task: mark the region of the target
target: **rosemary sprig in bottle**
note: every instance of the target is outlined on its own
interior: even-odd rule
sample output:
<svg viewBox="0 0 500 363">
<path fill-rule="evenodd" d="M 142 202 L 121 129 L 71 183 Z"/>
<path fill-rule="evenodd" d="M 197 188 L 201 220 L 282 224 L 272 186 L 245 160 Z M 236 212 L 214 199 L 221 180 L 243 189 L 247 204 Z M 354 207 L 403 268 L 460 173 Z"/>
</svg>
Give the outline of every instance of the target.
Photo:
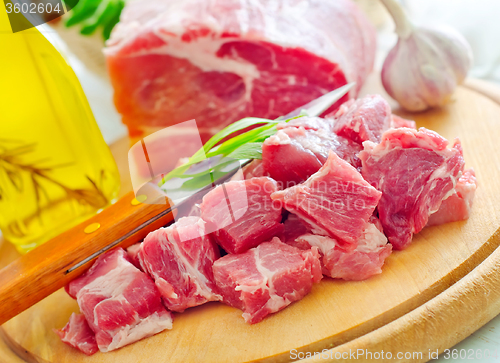
<svg viewBox="0 0 500 363">
<path fill-rule="evenodd" d="M 27 187 L 23 182 L 23 173 L 27 173 L 36 197 L 37 208 L 40 213 L 41 207 L 42 194 L 48 200 L 48 194 L 41 183 L 42 180 L 53 184 L 65 191 L 67 197 L 75 200 L 82 204 L 88 205 L 96 209 L 104 208 L 108 202 L 104 194 L 100 189 L 95 181 L 87 175 L 86 177 L 89 182 L 89 187 L 74 189 L 68 187 L 63 183 L 50 176 L 50 172 L 58 168 L 64 167 L 69 165 L 60 165 L 45 167 L 38 165 L 45 160 L 32 163 L 27 163 L 22 161 L 22 157 L 35 151 L 36 144 L 29 144 L 8 148 L 5 145 L 5 140 L 0 140 L 0 171 L 17 191 L 21 193 Z M 7 196 L 0 183 L 0 201 Z"/>
</svg>

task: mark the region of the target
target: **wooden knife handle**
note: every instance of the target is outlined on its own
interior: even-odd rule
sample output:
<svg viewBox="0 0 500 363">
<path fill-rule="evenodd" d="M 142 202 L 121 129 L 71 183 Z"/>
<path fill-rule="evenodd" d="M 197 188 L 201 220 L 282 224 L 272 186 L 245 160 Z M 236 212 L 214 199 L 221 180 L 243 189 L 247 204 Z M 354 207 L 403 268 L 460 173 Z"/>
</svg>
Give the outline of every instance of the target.
<svg viewBox="0 0 500 363">
<path fill-rule="evenodd" d="M 121 238 L 127 233 L 131 231 L 161 214 L 165 214 L 146 227 L 132 233 L 116 245 L 125 248 L 135 243 L 142 241 L 148 233 L 165 225 L 172 221 L 174 217 L 171 212 L 165 213 L 170 206 L 168 202 L 164 204 L 147 204 L 139 203 L 131 191 L 117 202 L 83 223 L 72 228 L 36 248 L 4 268 L 0 272 L 0 325 L 59 289 L 88 269 L 97 256 L 73 271 L 68 273 L 67 271 L 83 260 Z"/>
</svg>

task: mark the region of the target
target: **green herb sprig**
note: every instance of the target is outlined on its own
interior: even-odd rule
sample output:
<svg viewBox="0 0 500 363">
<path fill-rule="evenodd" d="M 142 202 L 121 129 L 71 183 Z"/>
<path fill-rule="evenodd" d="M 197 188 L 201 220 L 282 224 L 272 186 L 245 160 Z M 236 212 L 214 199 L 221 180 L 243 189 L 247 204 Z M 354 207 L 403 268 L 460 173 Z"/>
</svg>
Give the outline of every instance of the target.
<svg viewBox="0 0 500 363">
<path fill-rule="evenodd" d="M 96 209 L 104 208 L 109 202 L 99 186 L 98 182 L 87 176 L 88 188 L 79 188 L 73 189 L 51 176 L 51 172 L 57 169 L 70 166 L 70 164 L 46 166 L 40 166 L 47 160 L 40 160 L 34 163 L 24 162 L 24 157 L 36 152 L 36 144 L 20 144 L 14 140 L 10 140 L 0 139 L 0 202 L 8 198 L 7 193 L 4 186 L 8 183 L 12 186 L 14 191 L 20 194 L 25 193 L 27 188 L 31 188 L 34 191 L 36 204 L 36 213 L 31 217 L 40 217 L 42 213 L 42 209 L 49 204 L 54 204 L 61 201 L 50 200 L 49 192 L 43 187 L 47 182 L 58 187 L 65 191 L 67 197 L 62 200 L 72 199 L 83 205 L 88 205 Z M 104 180 L 104 171 L 101 170 L 100 179 Z M 22 231 L 22 228 L 16 229 L 18 231 Z M 42 204 L 42 198 L 46 200 Z"/>
<path fill-rule="evenodd" d="M 236 160 L 255 159 L 262 159 L 262 144 L 269 137 L 276 133 L 277 129 L 277 124 L 281 122 L 287 122 L 293 119 L 304 116 L 300 115 L 286 120 L 274 120 L 259 118 L 245 118 L 234 123 L 228 126 L 215 135 L 201 148 L 181 166 L 173 170 L 163 177 L 159 184 L 160 188 L 166 182 L 174 178 L 192 179 L 184 183 L 184 187 L 198 188 L 201 185 L 206 185 L 209 176 L 216 179 L 225 173 L 220 171 L 226 166 L 232 163 Z M 192 166 L 208 159 L 219 157 L 219 161 L 216 165 L 198 173 L 192 174 L 187 173 Z M 221 143 L 221 141 L 236 133 L 251 127 L 257 127 L 237 135 Z"/>
<path fill-rule="evenodd" d="M 84 35 L 92 35 L 98 28 L 102 28 L 102 35 L 105 40 L 109 39 L 112 30 L 119 21 L 120 16 L 125 4 L 125 0 L 64 0 L 67 8 L 71 9 L 70 16 L 64 24 L 68 27 L 79 25 L 81 26 L 80 33 Z"/>
</svg>

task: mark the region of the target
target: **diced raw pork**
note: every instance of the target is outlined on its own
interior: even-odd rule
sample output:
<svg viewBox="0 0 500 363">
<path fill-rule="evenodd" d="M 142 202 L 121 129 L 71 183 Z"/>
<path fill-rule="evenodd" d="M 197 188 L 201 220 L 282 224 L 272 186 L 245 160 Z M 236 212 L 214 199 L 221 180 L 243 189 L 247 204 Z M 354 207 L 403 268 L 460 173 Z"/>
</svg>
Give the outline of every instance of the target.
<svg viewBox="0 0 500 363">
<path fill-rule="evenodd" d="M 285 129 L 291 127 L 302 127 L 307 130 L 320 130 L 322 129 L 327 131 L 331 131 L 333 127 L 333 123 L 332 120 L 319 117 L 313 117 L 304 116 L 295 118 L 287 122 L 282 122 L 277 125 L 277 129 L 280 130 Z"/>
<path fill-rule="evenodd" d="M 278 190 L 277 183 L 269 177 L 262 177 L 239 181 L 231 181 L 217 187 L 204 196 L 201 206 L 201 217 L 207 224 L 207 229 L 211 231 L 217 243 L 229 253 L 241 253 L 263 242 L 268 241 L 283 230 L 282 218 L 281 214 L 282 210 L 280 205 L 272 201 L 270 195 Z"/>
<path fill-rule="evenodd" d="M 417 129 L 415 121 L 403 118 L 393 114 L 392 116 L 392 120 L 391 127 L 396 128 L 407 127 L 405 128 Z"/>
<path fill-rule="evenodd" d="M 70 317 L 69 321 L 63 329 L 55 331 L 59 336 L 63 342 L 79 350 L 85 354 L 91 356 L 99 350 L 95 338 L 95 334 L 88 325 L 88 323 L 83 314 L 77 314 L 73 313 Z"/>
<path fill-rule="evenodd" d="M 303 251 L 283 243 L 277 237 L 270 242 L 265 242 L 254 248 L 242 254 L 224 256 L 215 262 L 213 267 L 216 283 L 223 296 L 223 301 L 227 304 L 242 310 L 245 321 L 252 324 L 260 321 L 269 314 L 279 311 L 293 302 L 301 299 L 310 292 L 312 285 L 320 281 L 322 277 L 318 253 L 315 247 L 307 251 Z"/>
<path fill-rule="evenodd" d="M 133 265 L 142 271 L 142 268 L 138 257 L 138 253 L 141 247 L 141 243 L 137 243 L 127 248 L 127 253 L 128 257 Z"/>
<path fill-rule="evenodd" d="M 188 203 L 180 205 L 177 209 L 179 213 L 175 216 L 177 220 L 183 217 L 200 217 L 201 215 L 200 205 L 202 201 L 201 196 L 200 198 L 192 201 L 192 203 Z"/>
<path fill-rule="evenodd" d="M 258 159 L 254 159 L 251 163 L 242 168 L 243 174 L 244 179 L 251 179 L 249 178 L 268 176 L 266 171 L 265 171 L 263 167 L 262 160 Z"/>
<path fill-rule="evenodd" d="M 385 234 L 395 249 L 400 250 L 406 248 L 412 239 L 412 235 L 419 232 L 426 224 L 430 214 L 438 210 L 442 200 L 451 194 L 463 170 L 464 164 L 460 142 L 456 140 L 451 149 L 447 149 L 448 141 L 435 132 L 422 128 L 418 131 L 407 128 L 389 129 L 382 137 L 380 145 L 369 141 L 363 143 L 364 149 L 359 155 L 362 161 L 362 175 L 369 183 L 382 192 L 382 197 L 378 205 L 378 213 Z"/>
<path fill-rule="evenodd" d="M 361 237 L 358 241 L 355 251 L 346 252 L 339 246 L 336 240 L 329 237 L 310 234 L 306 234 L 297 238 L 296 244 L 304 244 L 308 247 L 317 246 L 321 255 L 322 270 L 324 274 L 333 278 L 337 278 L 347 280 L 364 280 L 374 275 L 382 272 L 382 267 L 386 258 L 391 254 L 392 248 L 391 244 L 387 244 L 387 239 L 384 235 L 373 223 L 369 222 L 366 226 Z"/>
<path fill-rule="evenodd" d="M 95 336 L 98 347 L 101 352 L 111 351 L 160 332 L 172 328 L 172 315 L 164 307 L 161 302 L 161 296 L 152 279 L 131 264 L 125 251 L 120 248 L 108 252 L 98 258 L 89 270 L 66 286 L 67 292 L 77 300 L 79 306 Z"/>
<path fill-rule="evenodd" d="M 185 217 L 179 219 L 176 223 L 166 228 L 161 228 L 148 234 L 138 252 L 138 258 L 142 267 L 154 280 L 168 309 L 177 312 L 181 312 L 190 307 L 197 306 L 209 301 L 217 301 L 222 298 L 217 293 L 212 271 L 212 264 L 220 257 L 218 248 L 206 233 L 204 221 L 197 217 Z"/>
<path fill-rule="evenodd" d="M 350 101 L 342 106 L 335 115 L 333 131 L 339 135 L 359 143 L 369 140 L 375 142 L 380 142 L 381 137 L 384 132 L 391 127 L 392 119 L 391 110 L 390 106 L 382 96 L 378 95 L 368 95 L 355 101 Z"/>
<path fill-rule="evenodd" d="M 110 76 L 115 92 L 115 103 L 132 135 L 139 135 L 151 128 L 161 128 L 195 118 L 201 127 L 204 138 L 232 122 L 247 116 L 274 118 L 287 113 L 321 95 L 351 81 L 356 81 L 356 89 L 350 92 L 351 97 L 356 95 L 372 68 L 375 52 L 375 29 L 353 2 L 346 0 L 277 0 L 216 0 L 212 1 L 194 0 L 136 0 L 127 2 L 119 23 L 115 28 L 105 50 Z"/>
<path fill-rule="evenodd" d="M 356 143 L 352 141 L 324 129 L 306 129 L 301 126 L 299 127 L 287 127 L 280 130 L 274 135 L 270 137 L 263 143 L 262 152 L 262 160 L 264 170 L 284 188 L 299 184 L 318 171 L 326 161 L 331 150 L 355 167 L 360 167 L 360 161 L 356 155 L 362 148 Z"/>
<path fill-rule="evenodd" d="M 300 249 L 308 249 L 312 246 L 306 243 L 298 241 L 298 237 L 299 237 L 310 232 L 309 228 L 303 223 L 301 219 L 291 212 L 288 217 L 284 223 L 284 230 L 280 237 L 281 237 L 282 242 Z"/>
<path fill-rule="evenodd" d="M 330 152 L 328 159 L 322 168 L 304 183 L 272 194 L 271 199 L 282 202 L 285 209 L 297 215 L 311 230 L 315 234 L 329 236 L 338 240 L 340 246 L 345 250 L 354 250 L 360 237 L 382 194 L 363 179 L 360 173 L 345 161 L 339 158 L 334 152 Z"/>
<path fill-rule="evenodd" d="M 452 195 L 442 201 L 442 203 L 438 211 L 430 215 L 426 226 L 438 225 L 451 222 L 465 220 L 469 218 L 477 185 L 477 181 L 475 175 L 474 169 L 467 169 L 462 175 L 455 186 L 455 190 Z"/>
</svg>

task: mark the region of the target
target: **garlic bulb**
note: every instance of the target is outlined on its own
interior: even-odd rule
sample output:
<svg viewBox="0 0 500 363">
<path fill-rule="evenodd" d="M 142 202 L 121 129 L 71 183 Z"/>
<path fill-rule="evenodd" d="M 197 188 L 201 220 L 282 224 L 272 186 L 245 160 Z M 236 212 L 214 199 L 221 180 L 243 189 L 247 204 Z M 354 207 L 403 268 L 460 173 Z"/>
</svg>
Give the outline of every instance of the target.
<svg viewBox="0 0 500 363">
<path fill-rule="evenodd" d="M 422 111 L 432 107 L 444 105 L 448 102 L 457 85 L 463 81 L 472 62 L 472 51 L 464 37 L 454 29 L 442 27 L 437 28 L 423 27 L 417 27 L 411 24 L 400 5 L 394 0 L 381 0 L 389 11 L 395 22 L 396 29 L 399 39 L 396 45 L 388 54 L 383 65 L 381 74 L 383 86 L 390 96 L 396 100 L 404 108 L 410 111 Z"/>
</svg>

